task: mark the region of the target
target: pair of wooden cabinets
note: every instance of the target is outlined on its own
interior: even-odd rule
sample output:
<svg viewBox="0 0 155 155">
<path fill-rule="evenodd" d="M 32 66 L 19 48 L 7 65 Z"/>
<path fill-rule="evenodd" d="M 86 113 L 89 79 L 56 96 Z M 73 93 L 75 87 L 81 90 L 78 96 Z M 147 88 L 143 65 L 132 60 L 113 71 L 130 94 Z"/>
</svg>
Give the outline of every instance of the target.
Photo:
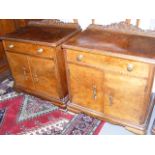
<svg viewBox="0 0 155 155">
<path fill-rule="evenodd" d="M 73 24 L 66 25 L 57 21 L 49 27 L 42 26 L 42 24 L 46 23 L 46 19 L 40 26 L 36 26 L 32 25 L 4 37 L 3 42 L 8 60 L 15 82 L 15 87 L 44 98 L 54 101 L 55 104 L 68 109 L 75 112 L 84 113 L 125 126 L 127 129 L 139 134 L 144 134 L 147 128 L 153 106 L 153 101 L 151 98 L 151 92 L 154 75 L 155 54 L 154 53 L 155 48 L 154 46 L 155 40 L 153 36 L 140 33 L 135 33 L 135 27 L 133 32 L 125 32 L 118 31 L 100 26 L 95 25 L 91 25 L 84 31 L 79 33 L 81 30 L 77 24 Z"/>
</svg>

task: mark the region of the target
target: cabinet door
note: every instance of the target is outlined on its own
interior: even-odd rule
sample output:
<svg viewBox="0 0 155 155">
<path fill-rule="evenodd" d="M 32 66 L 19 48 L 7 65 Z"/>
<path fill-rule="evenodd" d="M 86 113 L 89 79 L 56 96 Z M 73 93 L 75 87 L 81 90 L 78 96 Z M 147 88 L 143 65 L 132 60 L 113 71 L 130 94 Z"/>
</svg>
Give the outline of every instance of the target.
<svg viewBox="0 0 155 155">
<path fill-rule="evenodd" d="M 11 68 L 12 73 L 15 80 L 15 82 L 16 86 L 20 86 L 25 88 L 28 89 L 33 89 L 33 82 L 31 77 L 30 68 L 29 70 L 28 60 L 27 56 L 19 54 L 12 53 L 8 52 L 6 52 L 10 68 Z"/>
<path fill-rule="evenodd" d="M 44 95 L 45 96 L 56 98 L 59 98 L 59 95 L 57 89 L 57 83 L 55 71 L 55 64 L 53 60 L 44 59 L 40 58 L 33 57 L 29 57 L 30 66 L 33 78 L 33 79 L 35 86 L 37 92 Z"/>
<path fill-rule="evenodd" d="M 107 115 L 132 122 L 138 124 L 139 124 L 143 123 L 145 115 L 149 102 L 150 101 L 146 101 L 147 89 L 147 79 L 139 78 L 128 76 L 119 75 L 119 74 L 106 73 L 105 76 L 105 84 L 104 84 L 106 91 L 105 90 L 104 107 L 104 113 Z"/>
<path fill-rule="evenodd" d="M 80 66 L 74 64 L 70 64 L 68 65 L 69 69 L 69 78 L 70 92 L 71 102 L 72 102 L 88 109 L 93 110 L 98 112 L 102 112 L 104 111 L 103 94 L 103 73 L 100 71 L 91 68 Z"/>
</svg>

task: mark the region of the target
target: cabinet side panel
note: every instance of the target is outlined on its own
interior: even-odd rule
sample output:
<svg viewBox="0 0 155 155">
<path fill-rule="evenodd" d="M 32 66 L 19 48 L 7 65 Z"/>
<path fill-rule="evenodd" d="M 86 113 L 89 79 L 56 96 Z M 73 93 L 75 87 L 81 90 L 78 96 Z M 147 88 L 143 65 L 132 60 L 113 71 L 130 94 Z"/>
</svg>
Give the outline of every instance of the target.
<svg viewBox="0 0 155 155">
<path fill-rule="evenodd" d="M 147 86 L 145 97 L 145 101 L 143 102 L 145 102 L 145 106 L 143 107 L 142 107 L 144 112 L 143 114 L 143 118 L 142 116 L 141 120 L 143 123 L 147 118 L 149 111 L 151 104 L 150 106 L 151 102 L 151 98 L 152 90 L 153 86 L 154 78 L 155 69 L 153 65 L 150 65 L 150 69 L 148 77 Z"/>
<path fill-rule="evenodd" d="M 64 53 L 61 46 L 59 46 L 55 49 L 56 55 L 56 61 L 57 69 L 58 79 L 59 89 L 62 89 L 60 90 L 59 90 L 61 97 L 64 98 L 68 93 L 67 85 L 66 74 L 65 64 Z"/>
</svg>

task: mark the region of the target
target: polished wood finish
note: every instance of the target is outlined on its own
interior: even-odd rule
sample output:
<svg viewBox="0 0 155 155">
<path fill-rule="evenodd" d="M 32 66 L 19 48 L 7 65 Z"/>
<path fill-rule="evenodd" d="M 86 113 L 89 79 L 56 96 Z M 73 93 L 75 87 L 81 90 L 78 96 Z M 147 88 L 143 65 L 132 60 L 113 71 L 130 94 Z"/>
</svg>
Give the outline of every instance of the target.
<svg viewBox="0 0 155 155">
<path fill-rule="evenodd" d="M 143 61 L 147 61 L 148 59 L 152 62 L 155 63 L 155 55 L 154 51 L 155 47 L 154 40 L 155 42 L 155 37 L 151 37 L 151 34 L 148 34 L 148 36 L 145 36 L 145 33 L 140 33 L 134 34 L 134 32 L 130 34 L 130 30 L 129 32 L 119 32 L 119 28 L 118 26 L 118 31 L 113 31 L 109 29 L 103 28 L 100 26 L 90 25 L 90 27 L 79 35 L 79 36 L 76 41 L 73 37 L 70 41 L 67 47 L 68 47 L 75 50 L 80 48 L 81 51 L 84 51 L 86 49 L 93 51 L 97 53 L 99 52 L 105 54 L 109 54 L 117 56 L 126 57 L 127 59 L 127 56 L 132 57 L 137 57 L 142 60 L 143 58 Z M 108 53 L 105 52 L 109 51 L 108 52 Z M 116 54 L 117 51 L 117 55 Z"/>
<path fill-rule="evenodd" d="M 29 23 L 27 22 L 32 20 L 18 19 L 0 19 L 0 37 L 8 33 L 13 32 L 22 27 L 26 27 L 25 26 Z M 9 73 L 8 64 L 6 58 L 2 43 L 1 39 L 0 41 L 0 74 L 2 81 Z"/>
<path fill-rule="evenodd" d="M 14 20 L 10 19 L 8 20 L 4 19 L 0 19 L 0 36 L 1 36 L 7 33 L 15 31 L 16 29 L 14 22 Z M 2 81 L 5 77 L 4 71 L 5 73 L 8 69 L 8 67 L 7 62 L 5 57 L 5 53 L 3 47 L 1 39 L 0 42 L 0 74 Z"/>
<path fill-rule="evenodd" d="M 16 27 L 13 19 L 0 19 L 0 31 L 1 29 L 0 34 L 1 36 L 14 31 L 16 30 Z"/>
<path fill-rule="evenodd" d="M 51 96 L 51 94 L 53 98 L 55 98 L 59 99 L 59 94 L 57 88 L 57 78 L 55 73 L 55 69 L 56 70 L 54 61 L 44 59 L 40 59 L 33 57 L 31 57 L 29 61 L 32 74 L 34 83 L 35 85 L 35 90 L 41 93 L 46 95 L 47 96 Z M 46 66 L 44 68 L 40 67 L 42 66 Z"/>
<path fill-rule="evenodd" d="M 57 22 L 52 25 L 44 25 L 44 23 L 40 24 L 41 22 L 37 22 L 39 23 L 37 26 L 34 21 L 33 23 L 31 20 L 31 24 L 28 26 L 24 28 L 22 28 L 18 31 L 17 32 L 8 34 L 2 37 L 2 39 L 4 39 L 16 41 L 22 41 L 36 44 L 50 46 L 57 46 L 61 44 L 69 38 L 74 34 L 78 32 L 77 31 L 81 28 L 76 24 L 69 24 L 69 26 L 66 26 L 66 24 L 61 24 L 57 23 Z"/>
<path fill-rule="evenodd" d="M 116 73 L 118 72 L 125 75 L 139 77 L 147 78 L 148 76 L 150 65 L 148 64 L 139 62 L 126 59 L 122 59 L 113 57 L 110 57 L 103 55 L 102 56 L 97 54 L 95 56 L 94 54 L 87 51 L 85 52 L 70 50 L 68 50 L 67 59 L 67 61 L 80 64 L 83 65 L 88 65 L 93 67 L 97 67 L 106 71 L 110 71 L 114 73 Z M 128 71 L 128 67 L 131 65 L 133 66 L 133 70 L 132 71 Z M 77 59 L 81 56 L 82 57 L 81 60 L 79 60 Z"/>
<path fill-rule="evenodd" d="M 101 71 L 96 70 L 92 68 L 88 68 L 80 66 L 77 66 L 73 64 L 71 64 L 67 67 L 69 67 L 70 75 L 70 84 L 71 82 L 70 88 L 71 92 L 70 100 L 86 108 L 94 110 L 98 112 L 103 112 L 104 108 L 104 102 L 102 102 L 104 97 L 103 92 L 104 86 L 103 88 L 104 82 L 103 84 L 104 78 L 104 76 Z M 78 75 L 76 74 L 77 72 L 78 74 Z"/>
<path fill-rule="evenodd" d="M 26 27 L 27 26 L 29 21 L 31 21 L 31 19 L 15 19 L 14 22 L 15 22 L 16 30 L 22 27 Z"/>
<path fill-rule="evenodd" d="M 68 42 L 63 45 L 65 55 L 69 95 L 68 110 L 76 112 L 83 112 L 101 119 L 104 119 L 110 121 L 115 124 L 121 124 L 127 129 L 138 134 L 145 134 L 148 126 L 153 106 L 153 97 L 151 97 L 151 93 L 154 76 L 154 66 L 155 62 L 154 60 L 155 56 L 154 52 L 155 48 L 155 37 L 151 34 L 146 34 L 137 28 L 125 23 L 115 24 L 111 26 L 106 26 L 90 25 L 85 31 L 69 40 Z M 118 27 L 122 29 L 119 31 Z M 128 26 L 129 31 L 126 30 Z"/>
<path fill-rule="evenodd" d="M 63 108 L 67 107 L 65 103 L 68 101 L 68 94 L 66 78 L 66 72 L 65 67 L 64 54 L 62 49 L 61 44 L 74 35 L 81 31 L 80 27 L 77 23 L 71 24 L 59 23 L 58 20 L 50 21 L 44 20 L 46 21 L 31 21 L 27 27 L 21 28 L 17 31 L 6 35 L 2 37 L 3 39 L 3 43 L 9 64 L 13 77 L 15 81 L 15 87 L 17 91 L 21 90 L 26 92 L 43 98 L 49 100 L 53 101 L 55 104 Z"/>
<path fill-rule="evenodd" d="M 7 51 L 15 52 L 23 54 L 26 54 L 34 56 L 47 58 L 52 59 L 54 59 L 54 48 L 52 47 L 46 46 L 30 43 L 21 42 L 13 41 L 6 40 L 5 42 L 4 40 L 4 49 Z"/>
<path fill-rule="evenodd" d="M 34 90 L 34 86 L 31 76 L 31 72 L 29 68 L 28 61 L 28 57 L 24 55 L 14 53 L 6 52 L 7 57 L 11 70 L 11 71 L 16 83 L 16 87 L 18 87 L 18 85 L 24 88 L 26 88 Z"/>
</svg>

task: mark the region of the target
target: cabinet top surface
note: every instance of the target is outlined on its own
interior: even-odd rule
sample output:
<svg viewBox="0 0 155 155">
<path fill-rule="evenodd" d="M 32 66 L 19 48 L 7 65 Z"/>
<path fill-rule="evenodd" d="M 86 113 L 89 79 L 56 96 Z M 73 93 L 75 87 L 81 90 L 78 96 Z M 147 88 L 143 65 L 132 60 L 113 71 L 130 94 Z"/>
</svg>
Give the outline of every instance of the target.
<svg viewBox="0 0 155 155">
<path fill-rule="evenodd" d="M 27 26 L 27 27 L 19 29 L 18 31 L 8 34 L 2 37 L 2 39 L 6 39 L 19 41 L 34 42 L 42 43 L 46 44 L 50 46 L 55 46 L 61 43 L 66 40 L 69 36 L 77 32 L 79 30 L 76 28 L 65 28 L 53 26 L 54 27 L 36 26 Z"/>
<path fill-rule="evenodd" d="M 81 50 L 98 51 L 100 52 L 109 51 L 113 54 L 121 54 L 125 55 L 136 56 L 144 58 L 155 59 L 155 36 L 147 35 L 143 35 L 131 33 L 125 33 L 117 31 L 113 31 L 106 29 L 99 29 L 94 26 L 90 26 L 84 31 L 78 35 L 72 38 L 63 45 L 64 48 L 74 49 Z"/>
</svg>

